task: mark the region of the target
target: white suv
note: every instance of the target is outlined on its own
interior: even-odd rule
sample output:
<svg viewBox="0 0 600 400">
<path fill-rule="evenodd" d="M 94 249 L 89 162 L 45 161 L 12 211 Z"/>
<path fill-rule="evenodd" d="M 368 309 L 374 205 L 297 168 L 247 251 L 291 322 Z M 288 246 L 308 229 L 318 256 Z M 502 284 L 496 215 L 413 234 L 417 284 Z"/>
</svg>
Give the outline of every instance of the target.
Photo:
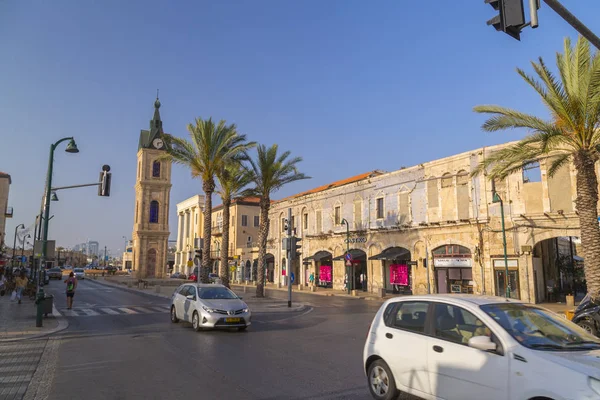
<svg viewBox="0 0 600 400">
<path fill-rule="evenodd" d="M 532 400 L 600 399 L 600 339 L 590 335 L 576 325 L 552 312 L 532 305 L 497 297 L 465 295 L 429 295 L 394 298 L 384 303 L 371 324 L 364 349 L 363 360 L 370 391 L 374 398 L 380 400 L 395 399 L 399 391 L 427 399 L 465 400 L 472 399 L 499 400 Z"/>
</svg>

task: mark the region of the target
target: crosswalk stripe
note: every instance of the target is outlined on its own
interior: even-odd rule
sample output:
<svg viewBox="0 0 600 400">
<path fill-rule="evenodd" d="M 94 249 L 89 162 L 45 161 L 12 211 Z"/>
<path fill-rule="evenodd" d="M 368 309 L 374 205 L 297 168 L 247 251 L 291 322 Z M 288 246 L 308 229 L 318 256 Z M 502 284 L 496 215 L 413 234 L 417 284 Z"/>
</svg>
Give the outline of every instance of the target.
<svg viewBox="0 0 600 400">
<path fill-rule="evenodd" d="M 128 314 L 138 314 L 138 312 L 128 308 L 117 308 L 120 310 Z"/>
<path fill-rule="evenodd" d="M 100 308 L 101 311 L 107 314 L 114 315 L 120 315 L 120 313 L 112 309 L 108 308 Z"/>
<path fill-rule="evenodd" d="M 137 311 L 141 311 L 143 313 L 152 313 L 153 311 L 146 308 L 140 307 L 135 307 L 136 312 Z"/>
<path fill-rule="evenodd" d="M 81 309 L 80 311 L 84 312 L 88 316 L 94 316 L 101 315 L 95 311 L 91 309 Z"/>
<path fill-rule="evenodd" d="M 165 312 L 170 310 L 168 308 L 158 307 L 151 307 L 152 310 L 159 312 Z"/>
</svg>

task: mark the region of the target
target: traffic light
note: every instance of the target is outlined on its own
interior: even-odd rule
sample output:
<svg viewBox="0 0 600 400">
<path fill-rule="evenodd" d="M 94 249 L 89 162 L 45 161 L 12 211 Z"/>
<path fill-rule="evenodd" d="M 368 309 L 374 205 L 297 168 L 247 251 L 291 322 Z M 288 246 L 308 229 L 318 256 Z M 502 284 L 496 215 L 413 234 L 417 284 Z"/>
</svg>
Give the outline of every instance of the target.
<svg viewBox="0 0 600 400">
<path fill-rule="evenodd" d="M 110 166 L 104 164 L 100 173 L 98 193 L 98 196 L 108 197 L 110 194 L 111 179 Z"/>
<path fill-rule="evenodd" d="M 495 10 L 499 11 L 499 14 L 493 18 L 487 21 L 487 25 L 491 25 L 498 31 L 503 31 L 515 39 L 520 40 L 520 33 L 525 24 L 525 20 L 523 0 L 484 0 L 485 4 L 490 4 Z"/>
<path fill-rule="evenodd" d="M 291 237 L 290 238 L 290 251 L 289 249 L 290 255 L 290 259 L 293 260 L 298 259 L 301 252 L 300 253 L 301 247 L 300 243 L 303 239 L 293 236 Z"/>
</svg>

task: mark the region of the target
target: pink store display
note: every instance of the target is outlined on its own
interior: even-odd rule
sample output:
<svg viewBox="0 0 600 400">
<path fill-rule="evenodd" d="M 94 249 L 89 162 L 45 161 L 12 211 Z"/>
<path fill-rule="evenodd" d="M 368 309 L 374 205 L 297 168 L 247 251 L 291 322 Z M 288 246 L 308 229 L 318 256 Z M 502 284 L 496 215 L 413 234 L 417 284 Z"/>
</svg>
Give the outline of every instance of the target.
<svg viewBox="0 0 600 400">
<path fill-rule="evenodd" d="M 332 266 L 320 266 L 319 275 L 319 280 L 322 282 L 332 282 Z"/>
<path fill-rule="evenodd" d="M 395 264 L 390 266 L 390 284 L 404 286 L 408 286 L 408 275 L 409 273 L 407 264 Z"/>
</svg>

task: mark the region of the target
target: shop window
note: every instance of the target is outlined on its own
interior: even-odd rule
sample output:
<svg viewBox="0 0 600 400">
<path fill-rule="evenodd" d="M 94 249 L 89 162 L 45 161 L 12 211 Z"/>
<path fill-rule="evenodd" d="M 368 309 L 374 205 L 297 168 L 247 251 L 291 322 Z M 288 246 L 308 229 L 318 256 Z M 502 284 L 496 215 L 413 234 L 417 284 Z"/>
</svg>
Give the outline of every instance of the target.
<svg viewBox="0 0 600 400">
<path fill-rule="evenodd" d="M 446 174 L 442 175 L 441 183 L 441 187 L 444 188 L 452 187 L 452 183 L 453 179 L 452 175 L 449 173 L 444 173 Z"/>
<path fill-rule="evenodd" d="M 149 222 L 152 223 L 158 223 L 159 208 L 159 204 L 158 201 L 153 200 L 150 204 L 150 213 Z"/>
<path fill-rule="evenodd" d="M 152 171 L 152 176 L 155 177 L 160 177 L 161 168 L 161 164 L 159 161 L 155 161 L 153 162 Z"/>
<path fill-rule="evenodd" d="M 341 208 L 340 206 L 336 206 L 334 210 L 334 222 L 336 226 L 341 224 Z"/>
<path fill-rule="evenodd" d="M 254 216 L 254 227 L 259 227 L 260 223 L 260 217 L 258 216 Z"/>
<path fill-rule="evenodd" d="M 377 198 L 376 201 L 376 218 L 379 219 L 383 219 L 384 217 L 384 198 Z"/>
<path fill-rule="evenodd" d="M 243 227 L 247 227 L 248 225 L 248 216 L 246 215 L 242 215 L 242 220 L 241 224 Z"/>
<path fill-rule="evenodd" d="M 423 333 L 425 330 L 425 322 L 429 305 L 429 302 L 399 302 L 395 313 L 393 322 L 392 323 L 393 327 L 410 331 Z"/>
<path fill-rule="evenodd" d="M 540 166 L 538 161 L 528 163 L 523 166 L 523 183 L 530 183 L 541 182 L 541 171 Z"/>
<path fill-rule="evenodd" d="M 470 250 L 466 247 L 458 245 L 451 244 L 445 245 L 437 248 L 433 250 L 434 256 L 457 257 L 461 257 L 470 256 L 471 254 Z"/>
</svg>

